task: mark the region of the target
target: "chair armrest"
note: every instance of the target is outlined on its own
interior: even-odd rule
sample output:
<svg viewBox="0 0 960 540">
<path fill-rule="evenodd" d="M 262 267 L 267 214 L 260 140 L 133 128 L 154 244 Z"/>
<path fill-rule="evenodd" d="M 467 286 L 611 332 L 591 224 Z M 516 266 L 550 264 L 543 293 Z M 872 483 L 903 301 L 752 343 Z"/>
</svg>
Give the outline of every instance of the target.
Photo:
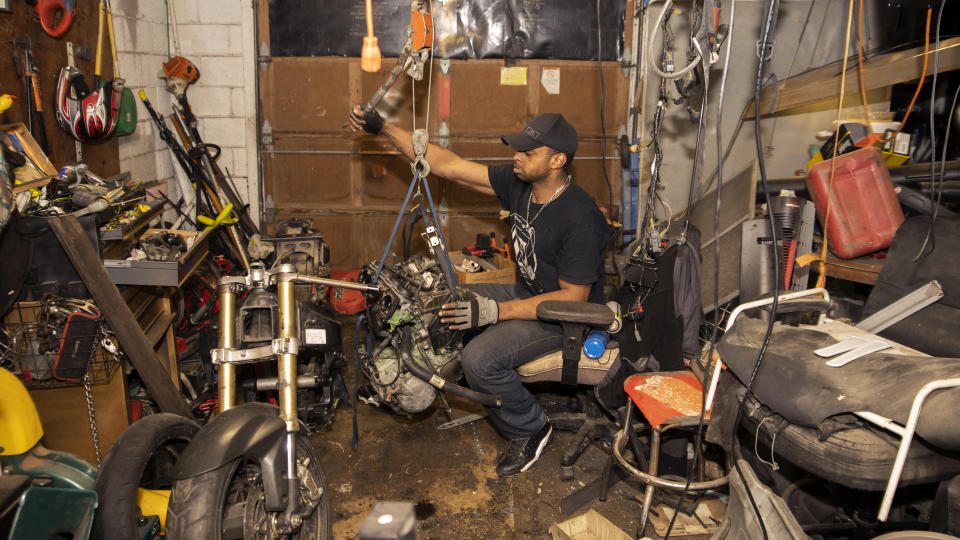
<svg viewBox="0 0 960 540">
<path fill-rule="evenodd" d="M 605 305 L 588 302 L 566 301 L 549 300 L 541 303 L 537 306 L 536 314 L 539 319 L 548 322 L 560 322 L 575 323 L 607 328 L 614 320 L 615 316 L 612 310 Z"/>
</svg>

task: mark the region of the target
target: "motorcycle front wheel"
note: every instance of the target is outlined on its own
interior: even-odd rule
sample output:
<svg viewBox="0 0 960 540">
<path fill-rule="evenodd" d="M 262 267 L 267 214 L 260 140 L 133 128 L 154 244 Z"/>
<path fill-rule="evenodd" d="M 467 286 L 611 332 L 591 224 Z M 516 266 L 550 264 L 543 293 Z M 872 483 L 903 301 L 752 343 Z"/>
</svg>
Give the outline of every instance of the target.
<svg viewBox="0 0 960 540">
<path fill-rule="evenodd" d="M 278 537 L 271 525 L 273 515 L 264 508 L 263 482 L 259 464 L 256 460 L 238 458 L 212 471 L 176 482 L 171 495 L 166 524 L 166 537 L 173 540 L 188 539 L 232 540 L 269 539 Z M 301 508 L 313 506 L 312 512 L 304 518 L 299 531 L 288 538 L 308 540 L 324 540 L 332 538 L 330 495 L 320 461 L 308 435 L 301 432 L 296 438 L 297 465 L 300 482 L 299 496 Z"/>
</svg>

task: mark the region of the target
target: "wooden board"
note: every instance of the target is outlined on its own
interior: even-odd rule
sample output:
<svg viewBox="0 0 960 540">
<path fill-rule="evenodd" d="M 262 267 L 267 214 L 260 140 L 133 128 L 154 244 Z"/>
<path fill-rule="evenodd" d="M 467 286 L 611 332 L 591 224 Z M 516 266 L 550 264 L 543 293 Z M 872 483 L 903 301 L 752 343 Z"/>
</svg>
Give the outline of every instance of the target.
<svg viewBox="0 0 960 540">
<path fill-rule="evenodd" d="M 75 386 L 48 388 L 30 388 L 29 392 L 36 406 L 44 428 L 43 444 L 48 448 L 73 453 L 95 464 L 96 458 L 87 411 L 87 404 L 83 385 Z M 110 447 L 128 425 L 128 412 L 126 392 L 125 375 L 122 369 L 116 369 L 108 383 L 92 385 L 92 391 L 95 415 L 102 455 L 106 454 Z"/>
<path fill-rule="evenodd" d="M 771 114 L 820 101 L 839 97 L 843 63 L 839 61 L 778 82 L 775 87 L 768 87 L 761 92 L 760 109 L 762 115 Z M 919 79 L 923 65 L 923 46 L 911 49 L 879 55 L 864 61 L 864 85 L 867 90 L 886 87 L 894 84 Z M 960 37 L 941 40 L 938 59 L 940 73 L 960 68 Z M 847 95 L 859 93 L 857 57 L 848 60 L 845 91 Z M 928 58 L 927 75 L 931 75 L 933 71 L 934 42 L 931 42 Z M 755 107 L 752 100 L 746 118 L 754 118 Z M 772 99 L 775 106 L 769 105 Z"/>
<path fill-rule="evenodd" d="M 853 259 L 842 259 L 836 256 L 832 253 L 828 252 L 825 264 L 826 268 L 826 273 L 828 276 L 864 284 L 873 285 L 877 284 L 878 276 L 884 264 L 884 259 L 877 259 L 870 255 L 863 256 Z"/>
</svg>

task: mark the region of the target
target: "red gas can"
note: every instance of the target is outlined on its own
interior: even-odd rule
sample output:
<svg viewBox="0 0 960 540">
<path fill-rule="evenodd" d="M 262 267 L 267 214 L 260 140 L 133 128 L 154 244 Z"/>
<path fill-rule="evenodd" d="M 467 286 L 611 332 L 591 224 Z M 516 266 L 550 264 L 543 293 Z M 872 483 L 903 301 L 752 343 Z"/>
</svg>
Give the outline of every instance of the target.
<svg viewBox="0 0 960 540">
<path fill-rule="evenodd" d="M 818 220 L 823 225 L 827 209 L 828 193 L 830 202 L 829 223 L 825 226 L 830 251 L 842 258 L 849 259 L 888 247 L 904 217 L 881 153 L 876 148 L 870 147 L 837 157 L 832 190 L 830 190 L 831 159 L 812 166 L 806 177 L 806 186 L 815 204 Z"/>
</svg>

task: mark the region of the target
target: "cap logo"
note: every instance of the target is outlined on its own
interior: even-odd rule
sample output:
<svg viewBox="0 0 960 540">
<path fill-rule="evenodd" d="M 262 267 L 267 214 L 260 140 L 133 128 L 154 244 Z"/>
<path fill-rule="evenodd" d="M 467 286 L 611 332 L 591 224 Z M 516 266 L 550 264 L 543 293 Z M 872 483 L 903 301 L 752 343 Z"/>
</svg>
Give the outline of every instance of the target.
<svg viewBox="0 0 960 540">
<path fill-rule="evenodd" d="M 536 139 L 541 135 L 538 131 L 533 128 L 529 126 L 528 126 L 524 128 L 523 133 L 535 139 Z"/>
</svg>

